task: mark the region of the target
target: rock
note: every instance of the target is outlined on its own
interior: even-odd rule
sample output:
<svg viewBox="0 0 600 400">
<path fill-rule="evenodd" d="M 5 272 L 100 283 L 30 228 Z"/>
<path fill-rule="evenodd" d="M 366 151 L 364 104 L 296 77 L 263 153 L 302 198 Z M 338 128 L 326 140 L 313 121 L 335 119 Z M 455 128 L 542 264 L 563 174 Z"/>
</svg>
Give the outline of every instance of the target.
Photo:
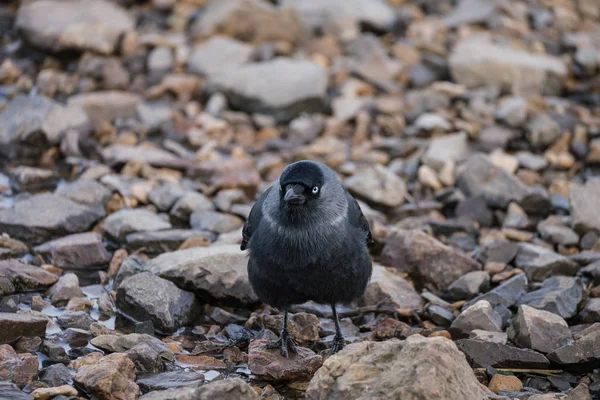
<svg viewBox="0 0 600 400">
<path fill-rule="evenodd" d="M 462 300 L 474 297 L 480 293 L 489 291 L 490 285 L 490 281 L 489 274 L 485 271 L 471 271 L 459 278 L 449 286 L 447 296 L 454 300 Z"/>
<path fill-rule="evenodd" d="M 182 197 L 185 192 L 183 188 L 178 184 L 168 182 L 149 191 L 148 198 L 151 203 L 157 206 L 158 210 L 164 212 L 168 212 L 178 199 Z"/>
<path fill-rule="evenodd" d="M 561 347 L 548 354 L 548 359 L 553 362 L 559 364 L 566 369 L 577 370 L 587 370 L 600 361 L 600 348 L 598 345 L 600 341 L 600 331 L 597 331 L 586 335 L 570 344 Z"/>
<path fill-rule="evenodd" d="M 135 375 L 133 362 L 124 354 L 112 354 L 107 356 L 100 358 L 97 363 L 79 368 L 73 378 L 75 382 L 83 387 L 91 394 L 99 398 L 112 399 L 124 399 L 122 400 L 137 399 L 139 396 L 139 387 L 134 383 Z"/>
<path fill-rule="evenodd" d="M 136 118 L 137 106 L 142 101 L 141 97 L 133 93 L 122 91 L 113 90 L 111 91 L 99 91 L 87 93 L 83 93 L 70 97 L 68 101 L 68 105 L 78 106 L 84 109 L 90 119 L 95 125 L 100 126 L 104 123 L 108 122 L 110 123 L 116 119 L 123 118 Z"/>
<path fill-rule="evenodd" d="M 172 68 L 174 60 L 172 50 L 166 47 L 155 47 L 148 55 L 147 63 L 147 67 L 150 72 L 160 74 L 169 72 Z"/>
<path fill-rule="evenodd" d="M 544 353 L 549 353 L 562 346 L 572 342 L 572 336 L 567 324 L 564 319 L 557 315 L 550 312 L 535 309 L 526 305 L 521 305 L 518 310 L 517 316 L 513 320 L 512 325 L 508 331 L 510 339 L 516 344 L 521 347 L 527 348 Z"/>
<path fill-rule="evenodd" d="M 214 399 L 225 400 L 259 400 L 260 398 L 249 384 L 239 378 L 229 378 L 208 383 L 196 388 L 188 388 L 172 389 L 168 390 L 151 392 L 141 397 L 140 400 L 210 400 Z"/>
<path fill-rule="evenodd" d="M 172 281 L 182 289 L 192 291 L 202 299 L 207 300 L 248 304 L 252 304 L 258 301 L 249 283 L 247 272 L 247 257 L 245 253 L 239 251 L 239 247 L 235 245 L 220 245 L 204 248 L 192 248 L 163 254 L 153 259 L 149 264 L 151 271 L 163 278 Z"/>
<path fill-rule="evenodd" d="M 63 385 L 63 386 L 48 388 L 39 388 L 35 390 L 31 393 L 34 399 L 39 400 L 48 400 L 58 396 L 65 396 L 69 397 L 78 395 L 78 390 L 68 385 Z"/>
<path fill-rule="evenodd" d="M 317 0 L 308 0 L 304 1 L 296 0 L 285 0 L 281 3 L 283 8 L 290 8 L 297 12 L 300 18 L 306 25 L 312 29 L 320 28 L 321 29 L 326 28 L 330 23 L 339 24 L 351 22 L 356 23 L 362 23 L 380 30 L 387 30 L 391 29 L 395 21 L 395 17 L 393 9 L 385 1 L 379 0 L 351 0 L 347 1 L 339 0 L 334 0 L 326 2 L 321 2 Z"/>
<path fill-rule="evenodd" d="M 481 300 L 486 300 L 494 307 L 501 305 L 508 308 L 514 305 L 526 292 L 528 281 L 525 274 L 519 274 L 509 279 L 487 293 L 481 295 L 466 303 L 464 307 L 468 307 L 473 304 Z"/>
<path fill-rule="evenodd" d="M 555 216 L 550 216 L 545 220 L 537 224 L 537 229 L 543 239 L 548 240 L 554 243 L 565 246 L 573 246 L 578 244 L 580 240 L 579 235 L 570 228 L 563 224 L 563 219 Z"/>
<path fill-rule="evenodd" d="M 481 86 L 492 86 L 500 88 L 503 92 L 510 92 L 516 95 L 545 94 L 550 95 L 559 95 L 568 71 L 562 59 L 549 55 L 535 54 L 495 44 L 484 37 L 474 36 L 458 42 L 449 58 L 450 70 L 455 82 L 471 88 Z"/>
<path fill-rule="evenodd" d="M 502 318 L 493 309 L 489 302 L 482 300 L 467 308 L 454 320 L 449 330 L 454 338 L 465 338 L 469 337 L 470 332 L 476 329 L 498 332 L 502 332 Z"/>
<path fill-rule="evenodd" d="M 129 234 L 137 232 L 157 231 L 172 228 L 171 224 L 150 211 L 142 209 L 124 209 L 112 214 L 105 219 L 103 223 L 103 229 L 110 235 L 115 238 L 123 240 Z"/>
<path fill-rule="evenodd" d="M 79 179 L 73 182 L 60 185 L 56 190 L 55 194 L 68 198 L 73 201 L 84 205 L 105 207 L 112 195 L 112 191 L 105 186 L 95 181 Z"/>
<path fill-rule="evenodd" d="M 345 180 L 344 184 L 350 192 L 364 199 L 368 202 L 387 207 L 397 207 L 404 203 L 407 190 L 406 186 L 403 180 L 388 169 L 378 164 L 362 169 L 360 172 Z"/>
<path fill-rule="evenodd" d="M 249 356 L 248 366 L 252 374 L 260 377 L 265 380 L 282 381 L 304 380 L 310 379 L 323 363 L 323 358 L 306 348 L 297 346 L 297 354 L 290 354 L 289 358 L 285 358 L 280 354 L 279 349 L 267 349 L 267 340 L 253 340 L 250 344 L 248 352 Z"/>
<path fill-rule="evenodd" d="M 542 113 L 536 115 L 527 125 L 527 137 L 531 146 L 538 148 L 544 148 L 552 144 L 560 137 L 561 133 L 560 125 L 547 114 Z"/>
<path fill-rule="evenodd" d="M 511 202 L 508 207 L 507 212 L 502 225 L 503 229 L 525 229 L 530 226 L 529 218 L 525 212 L 517 203 Z"/>
<path fill-rule="evenodd" d="M 475 154 L 469 158 L 459 171 L 457 183 L 458 187 L 468 196 L 483 196 L 490 207 L 506 209 L 511 201 L 515 201 L 520 204 L 522 200 L 530 194 L 531 190 L 516 178 L 501 168 L 494 166 L 486 156 L 481 154 Z"/>
<path fill-rule="evenodd" d="M 0 400 L 35 400 L 32 396 L 21 391 L 15 384 L 8 382 L 4 381 L 0 381 Z"/>
<path fill-rule="evenodd" d="M 37 159 L 47 150 L 49 145 L 54 145 L 60 142 L 62 134 L 71 129 L 80 130 L 85 128 L 89 122 L 87 117 L 79 107 L 64 106 L 52 100 L 40 95 L 16 95 L 0 112 L 0 155 L 8 160 L 20 158 L 30 159 Z"/>
<path fill-rule="evenodd" d="M 215 211 L 205 210 L 201 210 L 193 213 L 190 217 L 190 224 L 192 229 L 210 231 L 219 234 L 230 232 L 242 227 L 243 223 L 242 219 L 236 216 L 230 214 L 220 213 Z"/>
<path fill-rule="evenodd" d="M 402 69 L 402 64 L 388 55 L 387 49 L 383 46 L 375 35 L 371 33 L 367 33 L 361 35 L 345 44 L 346 54 L 350 57 L 347 61 L 349 69 L 354 73 L 363 79 L 387 91 L 393 91 L 397 89 L 397 85 L 395 79 Z"/>
<path fill-rule="evenodd" d="M 558 315 L 565 319 L 571 318 L 577 314 L 578 305 L 583 300 L 583 287 L 579 278 L 558 276 L 546 279 L 542 284 L 540 289 L 527 293 L 520 298 L 517 305 L 527 305 L 537 309 L 548 311 Z"/>
<path fill-rule="evenodd" d="M 22 313 L 0 313 L 0 343 L 10 343 L 22 337 L 33 337 L 44 336 L 46 331 L 46 326 L 48 321 L 44 318 L 37 317 L 30 314 Z"/>
<path fill-rule="evenodd" d="M 43 0 L 34 4 L 24 4 L 17 11 L 16 26 L 23 34 L 27 40 L 36 46 L 54 52 L 58 52 L 67 50 L 92 51 L 107 54 L 113 53 L 117 48 L 122 35 L 135 30 L 135 21 L 128 13 L 116 4 L 102 0 L 85 1 L 81 0 L 70 0 L 66 2 L 54 0 Z"/>
<path fill-rule="evenodd" d="M 600 179 L 590 179 L 584 186 L 573 182 L 570 186 L 569 198 L 572 212 L 573 228 L 577 233 L 584 234 L 589 231 L 595 231 L 600 233 L 600 217 L 596 211 L 600 206 Z"/>
<path fill-rule="evenodd" d="M 290 334 L 296 343 L 300 345 L 306 345 L 311 344 L 319 340 L 319 336 L 320 320 L 313 314 L 309 314 L 302 312 L 289 315 L 288 328 Z M 277 315 L 275 316 L 265 316 L 263 319 L 263 323 L 265 328 L 278 333 L 281 329 L 283 321 L 283 315 Z"/>
<path fill-rule="evenodd" d="M 165 372 L 154 374 L 146 374 L 139 376 L 136 382 L 143 391 L 152 391 L 165 390 L 184 387 L 191 387 L 201 386 L 204 382 L 204 375 L 194 371 L 171 371 L 169 372 Z"/>
<path fill-rule="evenodd" d="M 102 156 L 105 162 L 110 165 L 123 164 L 133 161 L 144 163 L 157 167 L 173 168 L 178 169 L 184 169 L 192 165 L 186 158 L 179 157 L 172 153 L 158 148 L 143 146 L 131 146 L 119 144 L 114 144 L 101 150 Z"/>
<path fill-rule="evenodd" d="M 494 343 L 507 344 L 508 337 L 506 332 L 502 332 L 488 331 L 478 329 L 472 330 L 469 335 L 469 339 L 473 339 L 482 341 L 486 341 Z"/>
<path fill-rule="evenodd" d="M 507 375 L 497 374 L 492 377 L 488 386 L 493 392 L 497 394 L 501 391 L 519 392 L 523 387 L 523 383 L 517 377 L 512 375 Z"/>
<path fill-rule="evenodd" d="M 397 274 L 393 273 L 392 270 L 379 265 L 374 265 L 371 277 L 363 296 L 359 301 L 360 306 L 375 306 L 381 304 L 387 304 L 402 309 L 419 309 L 423 304 L 421 297 L 409 283 L 403 278 Z"/>
<path fill-rule="evenodd" d="M 444 338 L 425 338 L 415 335 L 404 341 L 393 340 L 382 342 L 363 342 L 351 344 L 335 356 L 328 358 L 312 379 L 306 393 L 308 399 L 334 398 L 343 399 L 398 398 L 406 399 L 427 398 L 459 398 L 467 400 L 475 400 L 487 398 L 486 391 L 478 382 L 463 356 L 452 342 Z M 437 383 L 432 386 L 430 379 Z M 431 371 L 424 375 L 421 371 Z"/>
<path fill-rule="evenodd" d="M 470 197 L 458 203 L 455 209 L 456 218 L 468 218 L 479 223 L 483 227 L 488 227 L 492 226 L 494 219 L 493 213 L 488 207 L 486 201 L 483 196 L 477 196 L 473 197 Z"/>
<path fill-rule="evenodd" d="M 19 167 L 10 168 L 8 172 L 21 189 L 36 189 L 50 187 L 61 177 L 57 172 L 45 169 L 29 167 L 27 166 L 17 166 Z"/>
<path fill-rule="evenodd" d="M 83 233 L 71 235 L 45 243 L 34 248 L 34 251 L 43 258 L 46 262 L 59 268 L 76 269 L 85 269 L 89 267 L 103 267 L 111 261 L 111 254 L 107 251 L 100 235 L 94 232 Z"/>
<path fill-rule="evenodd" d="M 194 315 L 195 309 L 199 308 L 193 293 L 181 290 L 176 285 L 149 272 L 142 272 L 124 280 L 120 285 L 117 292 L 117 299 L 116 303 L 120 310 L 129 316 L 140 322 L 151 320 L 156 328 L 163 333 L 172 333 L 189 322 Z"/>
<path fill-rule="evenodd" d="M 210 210 L 214 209 L 214 206 L 211 200 L 203 194 L 196 192 L 187 192 L 176 201 L 171 210 L 170 214 L 177 219 L 184 221 L 189 221 L 190 215 L 197 211 Z"/>
<path fill-rule="evenodd" d="M 20 388 L 22 388 L 33 381 L 37 375 L 38 371 L 38 360 L 37 356 L 29 354 L 18 355 L 10 345 L 6 344 L 2 344 L 0 347 L 0 379 L 14 383 Z"/>
<path fill-rule="evenodd" d="M 121 335 L 105 334 L 97 336 L 91 340 L 91 344 L 96 347 L 103 350 L 116 353 L 121 353 L 129 350 L 141 343 L 146 344 L 163 358 L 168 361 L 172 361 L 176 358 L 168 345 L 164 343 L 159 339 L 147 334 L 131 333 L 133 334 Z"/>
<path fill-rule="evenodd" d="M 173 118 L 173 112 L 168 104 L 159 102 L 145 102 L 137 105 L 136 112 L 138 118 L 145 128 L 150 131 L 156 131 L 163 125 L 168 123 Z M 190 164 L 183 158 L 176 161 L 171 153 L 157 149 L 138 148 L 136 148 L 139 152 L 138 156 L 131 159 L 138 160 L 153 165 L 177 168 L 184 168 Z M 119 162 L 123 150 L 113 152 L 111 156 L 111 162 Z"/>
<path fill-rule="evenodd" d="M 73 273 L 67 273 L 60 278 L 49 290 L 47 294 L 50 298 L 53 304 L 65 303 L 72 298 L 77 297 L 84 297 L 84 293 L 79 286 L 79 280 L 77 276 Z"/>
<path fill-rule="evenodd" d="M 519 127 L 527 120 L 527 103 L 525 99 L 521 97 L 510 97 L 502 101 L 496 113 L 496 118 L 506 124 L 512 127 Z"/>
<path fill-rule="evenodd" d="M 215 234 L 201 231 L 180 229 L 165 230 L 152 232 L 142 232 L 129 234 L 126 238 L 127 248 L 133 251 L 143 248 L 145 253 L 151 255 L 156 255 L 167 252 L 171 252 L 177 250 L 187 241 L 194 238 L 199 243 L 201 243 L 207 246 L 213 242 L 215 238 Z"/>
<path fill-rule="evenodd" d="M 328 77 L 326 71 L 316 64 L 309 61 L 277 58 L 268 62 L 244 64 L 234 68 L 222 70 L 218 75 L 210 77 L 209 83 L 214 90 L 224 93 L 232 106 L 250 113 L 260 113 L 270 115 L 281 121 L 291 120 L 302 112 L 310 113 L 322 111 L 324 105 L 323 101 L 325 96 L 328 83 Z M 264 76 L 271 76 L 268 81 L 259 78 Z M 302 77 L 301 81 L 291 78 Z"/>
<path fill-rule="evenodd" d="M 403 231 L 393 234 L 387 238 L 382 254 L 382 263 L 403 272 L 407 272 L 413 276 L 415 280 L 421 284 L 429 283 L 434 285 L 440 290 L 445 290 L 459 277 L 469 272 L 479 269 L 477 263 L 469 257 L 445 245 L 423 232 L 416 230 L 412 231 Z"/>
<path fill-rule="evenodd" d="M 461 339 L 456 342 L 457 347 L 462 351 L 473 368 L 486 368 L 489 366 L 496 368 L 539 368 L 543 369 L 549 367 L 549 361 L 544 355 L 528 349 L 521 349 L 504 344 L 472 339 Z"/>
<path fill-rule="evenodd" d="M 209 76 L 217 75 L 222 72 L 224 68 L 236 68 L 240 65 L 250 61 L 254 52 L 254 47 L 226 36 L 214 36 L 209 39 L 193 50 L 188 60 L 188 72 Z"/>
<path fill-rule="evenodd" d="M 15 260 L 8 260 L 6 261 L 0 261 L 0 279 L 5 280 L 5 284 L 9 284 L 13 291 L 22 292 L 22 291 L 41 290 L 52 285 L 58 280 L 57 276 L 47 272 L 41 268 L 19 262 Z"/>
<path fill-rule="evenodd" d="M 527 152 L 520 151 L 516 155 L 520 166 L 534 171 L 538 171 L 542 170 L 548 166 L 548 161 L 542 156 Z"/>
<path fill-rule="evenodd" d="M 104 211 L 99 208 L 94 208 L 82 205 L 65 198 L 51 194 L 39 194 L 16 202 L 12 208 L 0 210 L 0 232 L 8 233 L 11 237 L 31 243 L 36 244 L 49 240 L 56 236 L 62 236 L 87 230 L 90 226 L 104 215 Z"/>
<path fill-rule="evenodd" d="M 114 285 L 116 289 L 127 278 L 132 276 L 138 273 L 147 271 L 149 269 L 144 262 L 139 257 L 135 256 L 130 256 L 124 259 L 115 278 Z"/>
<path fill-rule="evenodd" d="M 582 323 L 592 323 L 600 321 L 600 298 L 591 298 L 587 300 L 585 305 L 579 314 L 579 318 Z"/>
<path fill-rule="evenodd" d="M 229 158 L 213 162 L 205 162 L 199 165 L 194 169 L 189 171 L 192 176 L 200 179 L 211 186 L 214 190 L 231 189 L 241 189 L 249 198 L 254 198 L 258 190 L 261 181 L 260 176 L 253 160 L 247 158 L 245 159 Z"/>
<path fill-rule="evenodd" d="M 259 1 L 245 1 L 235 0 L 217 1 L 213 0 L 209 2 L 203 10 L 201 17 L 191 27 L 192 36 L 206 37 L 213 33 L 222 33 L 240 40 L 248 41 L 258 44 L 264 43 L 281 42 L 295 44 L 303 39 L 304 29 L 296 13 L 290 10 L 277 8 L 270 4 Z"/>
<path fill-rule="evenodd" d="M 162 358 L 155 349 L 145 343 L 140 343 L 125 352 L 129 358 L 134 364 L 136 373 L 151 372 L 157 372 L 163 370 L 164 367 Z"/>
<path fill-rule="evenodd" d="M 579 265 L 576 262 L 543 247 L 527 243 L 520 243 L 518 251 L 515 260 L 516 267 L 524 270 L 529 280 L 540 282 L 551 276 L 558 275 L 575 275 L 579 269 Z"/>
<path fill-rule="evenodd" d="M 68 368 L 63 364 L 59 363 L 57 364 L 53 364 L 43 369 L 40 373 L 40 377 L 41 381 L 45 383 L 51 387 L 54 387 L 72 384 L 72 378 Z"/>
<path fill-rule="evenodd" d="M 457 162 L 462 161 L 464 157 L 468 154 L 468 142 L 466 133 L 456 133 L 435 138 L 430 141 L 427 151 L 423 157 L 423 163 L 438 171 L 448 162 Z"/>
<path fill-rule="evenodd" d="M 57 322 L 60 327 L 64 329 L 73 328 L 85 330 L 90 330 L 90 326 L 96 321 L 85 311 L 70 311 L 58 316 Z"/>
</svg>

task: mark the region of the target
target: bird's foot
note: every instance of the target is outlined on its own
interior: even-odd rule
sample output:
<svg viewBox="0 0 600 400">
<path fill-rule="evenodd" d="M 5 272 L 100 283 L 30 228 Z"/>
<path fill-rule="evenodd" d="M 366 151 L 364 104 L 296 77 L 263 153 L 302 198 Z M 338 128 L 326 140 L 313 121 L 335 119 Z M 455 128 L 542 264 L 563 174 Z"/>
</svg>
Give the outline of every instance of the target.
<svg viewBox="0 0 600 400">
<path fill-rule="evenodd" d="M 297 354 L 296 345 L 293 340 L 287 329 L 281 331 L 279 339 L 272 341 L 265 346 L 269 349 L 279 348 L 282 356 L 288 358 L 288 350 L 292 353 Z"/>
<path fill-rule="evenodd" d="M 345 340 L 343 336 L 342 335 L 338 335 L 336 334 L 333 339 L 332 346 L 332 350 L 331 355 L 335 354 L 344 348 L 345 344 Z"/>
</svg>

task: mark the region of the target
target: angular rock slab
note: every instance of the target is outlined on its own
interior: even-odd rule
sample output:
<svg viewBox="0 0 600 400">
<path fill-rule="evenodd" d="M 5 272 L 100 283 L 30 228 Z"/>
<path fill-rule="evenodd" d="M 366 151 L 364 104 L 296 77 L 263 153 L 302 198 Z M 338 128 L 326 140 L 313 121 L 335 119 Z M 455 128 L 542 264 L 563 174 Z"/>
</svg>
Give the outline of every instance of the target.
<svg viewBox="0 0 600 400">
<path fill-rule="evenodd" d="M 251 372 L 265 380 L 280 381 L 306 380 L 311 378 L 316 371 L 321 367 L 323 360 L 321 356 L 315 354 L 312 350 L 302 347 L 296 346 L 297 354 L 290 353 L 288 359 L 282 356 L 279 349 L 267 349 L 266 345 L 270 342 L 266 340 L 255 340 L 250 343 L 248 352 L 249 360 L 248 365 Z"/>
<path fill-rule="evenodd" d="M 571 318 L 577 314 L 578 306 L 583 299 L 583 286 L 579 278 L 558 276 L 546 279 L 542 284 L 541 288 L 523 295 L 516 304 L 520 305 L 524 304 L 539 309 L 554 313 L 565 319 Z"/>
<path fill-rule="evenodd" d="M 492 366 L 498 368 L 547 368 L 551 362 L 542 354 L 531 350 L 518 348 L 500 343 L 470 339 L 461 339 L 456 342 L 457 346 L 465 355 L 470 364 L 475 368 Z"/>
<path fill-rule="evenodd" d="M 140 322 L 151 320 L 155 328 L 164 333 L 171 333 L 190 322 L 199 305 L 196 301 L 193 293 L 181 290 L 172 282 L 161 278 L 149 272 L 144 272 L 132 276 L 124 280 L 118 288 L 116 305 L 122 312 Z"/>
<path fill-rule="evenodd" d="M 600 232 L 600 215 L 598 211 L 600 208 L 600 179 L 590 179 L 585 185 L 575 184 L 575 183 L 570 186 L 569 198 L 572 212 L 572 221 L 574 230 L 582 235 L 591 230 Z"/>
<path fill-rule="evenodd" d="M 327 359 L 312 379 L 306 393 L 307 398 L 313 400 L 328 398 L 343 400 L 391 398 L 398 399 L 449 399 L 480 400 L 487 398 L 487 391 L 477 380 L 463 354 L 459 352 L 454 343 L 444 338 L 424 338 L 416 334 L 403 341 L 391 340 L 383 342 L 362 342 L 349 345 L 339 353 Z"/>
<path fill-rule="evenodd" d="M 103 267 L 111 261 L 111 255 L 105 248 L 102 237 L 98 233 L 92 232 L 71 235 L 48 242 L 34 248 L 34 251 L 41 256 L 48 263 L 58 268 L 77 269 L 84 269 L 87 267 Z"/>
<path fill-rule="evenodd" d="M 257 303 L 258 299 L 254 293 L 248 279 L 247 268 L 247 255 L 239 250 L 237 245 L 216 245 L 204 248 L 192 248 L 163 254 L 151 260 L 148 266 L 153 273 L 163 278 L 171 281 L 184 290 L 192 291 L 202 299 L 241 304 L 252 304 Z"/>
<path fill-rule="evenodd" d="M 89 393 L 98 398 L 128 400 L 133 400 L 138 398 L 140 389 L 134 382 L 135 377 L 134 368 L 134 363 L 128 358 L 126 354 L 113 354 L 100 358 L 96 363 L 79 368 L 73 378 L 74 382 L 84 387 Z"/>
<path fill-rule="evenodd" d="M 467 338 L 473 330 L 477 329 L 495 332 L 502 332 L 502 317 L 496 313 L 490 303 L 484 300 L 482 300 L 465 309 L 453 322 L 449 330 L 453 337 L 454 338 Z"/>
<path fill-rule="evenodd" d="M 524 270 L 529 280 L 539 282 L 553 275 L 563 275 L 574 276 L 579 269 L 579 265 L 576 262 L 565 257 L 546 248 L 528 243 L 520 243 L 515 262 L 516 267 Z"/>
<path fill-rule="evenodd" d="M 14 207 L 0 211 L 0 232 L 8 233 L 11 237 L 31 243 L 36 244 L 44 242 L 55 237 L 63 236 L 88 230 L 92 224 L 104 216 L 104 210 L 97 207 L 90 207 L 76 203 L 66 198 L 51 194 L 39 194 L 16 202 Z"/>
<path fill-rule="evenodd" d="M 517 315 L 513 320 L 512 325 L 508 331 L 509 336 L 512 341 L 519 346 L 544 353 L 549 353 L 562 346 L 571 343 L 573 339 L 568 326 L 565 320 L 559 316 L 553 313 L 533 308 L 526 305 L 520 305 Z"/>
<path fill-rule="evenodd" d="M 196 388 L 186 388 L 174 389 L 151 392 L 141 397 L 140 400 L 211 400 L 215 399 L 224 400 L 260 400 L 260 397 L 249 384 L 239 378 L 234 378 L 230 379 L 225 379 L 208 383 Z"/>
<path fill-rule="evenodd" d="M 260 63 L 243 64 L 238 67 L 224 70 L 219 74 L 210 77 L 209 84 L 214 90 L 223 92 L 227 97 L 231 105 L 251 113 L 262 113 L 271 115 L 278 120 L 284 121 L 292 119 L 302 112 L 310 113 L 322 111 L 324 104 L 324 100 L 328 83 L 328 76 L 326 71 L 316 64 L 309 61 L 280 58 Z M 261 79 L 266 76 L 270 76 L 269 80 Z"/>
<path fill-rule="evenodd" d="M 423 300 L 413 287 L 402 277 L 394 273 L 388 268 L 374 264 L 371 279 L 368 284 L 364 294 L 359 303 L 364 306 L 374 306 L 378 304 L 389 304 L 402 309 L 417 309 L 423 305 Z"/>
<path fill-rule="evenodd" d="M 362 169 L 361 171 L 345 180 L 344 184 L 350 192 L 365 199 L 370 202 L 381 206 L 390 207 L 397 207 L 404 203 L 405 197 L 407 190 L 405 182 L 403 180 L 388 169 L 378 164 L 374 166 Z"/>
<path fill-rule="evenodd" d="M 44 0 L 36 2 L 23 4 L 18 10 L 16 22 L 16 26 L 31 43 L 46 50 L 57 52 L 67 50 L 89 50 L 105 54 L 109 54 L 115 51 L 122 34 L 135 30 L 135 21 L 125 10 L 112 2 L 101 0 L 69 0 L 65 1 L 49 0 Z"/>
<path fill-rule="evenodd" d="M 129 234 L 137 232 L 158 231 L 172 228 L 171 224 L 150 211 L 142 209 L 123 209 L 112 214 L 105 219 L 103 223 L 103 229 L 114 238 L 123 239 Z"/>
<path fill-rule="evenodd" d="M 548 359 L 553 362 L 559 364 L 565 368 L 576 371 L 585 371 L 600 366 L 600 330 L 587 335 L 572 343 L 559 348 L 548 354 Z"/>
<path fill-rule="evenodd" d="M 488 292 L 480 295 L 468 302 L 463 307 L 463 309 L 472 305 L 479 301 L 484 300 L 488 301 L 493 307 L 500 305 L 508 308 L 513 306 L 526 292 L 528 284 L 528 280 L 525 274 L 520 274 L 511 278 L 495 288 Z"/>
<path fill-rule="evenodd" d="M 46 288 L 57 282 L 59 278 L 39 267 L 25 264 L 15 260 L 8 260 L 6 261 L 0 261 L 0 279 L 3 278 L 10 282 L 14 290 L 18 292 L 23 291 L 38 290 Z"/>
<path fill-rule="evenodd" d="M 36 337 L 45 335 L 46 328 L 48 321 L 44 318 L 36 317 L 30 314 L 24 313 L 0 313 L 0 343 L 9 343 L 14 341 L 21 337 Z"/>
</svg>

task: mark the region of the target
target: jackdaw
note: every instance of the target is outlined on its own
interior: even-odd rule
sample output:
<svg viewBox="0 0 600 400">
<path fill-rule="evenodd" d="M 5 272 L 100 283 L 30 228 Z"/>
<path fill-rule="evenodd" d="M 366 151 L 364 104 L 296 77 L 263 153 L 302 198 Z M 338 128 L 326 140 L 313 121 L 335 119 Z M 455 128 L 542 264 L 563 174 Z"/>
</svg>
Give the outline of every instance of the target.
<svg viewBox="0 0 600 400">
<path fill-rule="evenodd" d="M 268 348 L 280 348 L 281 354 L 287 358 L 289 351 L 296 352 L 295 345 L 287 329 L 288 309 L 291 305 L 303 303 L 310 300 L 331 306 L 336 329 L 331 352 L 336 353 L 344 347 L 344 339 L 341 332 L 335 304 L 347 304 L 363 295 L 372 271 L 372 262 L 367 249 L 373 242 L 368 223 L 357 202 L 343 187 L 332 170 L 320 163 L 309 161 L 300 161 L 286 167 L 277 182 L 266 190 L 255 203 L 243 228 L 241 250 L 249 249 L 248 273 L 250 282 L 256 294 L 261 301 L 284 312 L 283 324 L 279 339 L 270 343 Z"/>
</svg>

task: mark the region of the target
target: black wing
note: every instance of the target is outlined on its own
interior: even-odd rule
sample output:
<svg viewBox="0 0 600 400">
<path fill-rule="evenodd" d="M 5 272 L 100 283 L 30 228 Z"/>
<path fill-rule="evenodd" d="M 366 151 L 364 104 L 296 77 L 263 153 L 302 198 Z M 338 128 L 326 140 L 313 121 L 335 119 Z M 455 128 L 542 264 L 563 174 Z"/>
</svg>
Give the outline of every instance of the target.
<svg viewBox="0 0 600 400">
<path fill-rule="evenodd" d="M 245 222 L 242 232 L 242 242 L 240 248 L 242 250 L 246 250 L 249 241 L 254 231 L 259 224 L 262 218 L 262 205 L 265 199 L 272 188 L 272 185 L 261 195 L 252 208 L 248 218 Z"/>
<path fill-rule="evenodd" d="M 348 210 L 348 214 L 349 222 L 353 225 L 360 228 L 367 234 L 367 238 L 366 243 L 368 247 L 372 247 L 375 243 L 372 237 L 372 235 L 368 221 L 363 214 L 357 201 L 347 192 L 346 193 L 349 205 Z"/>
</svg>

